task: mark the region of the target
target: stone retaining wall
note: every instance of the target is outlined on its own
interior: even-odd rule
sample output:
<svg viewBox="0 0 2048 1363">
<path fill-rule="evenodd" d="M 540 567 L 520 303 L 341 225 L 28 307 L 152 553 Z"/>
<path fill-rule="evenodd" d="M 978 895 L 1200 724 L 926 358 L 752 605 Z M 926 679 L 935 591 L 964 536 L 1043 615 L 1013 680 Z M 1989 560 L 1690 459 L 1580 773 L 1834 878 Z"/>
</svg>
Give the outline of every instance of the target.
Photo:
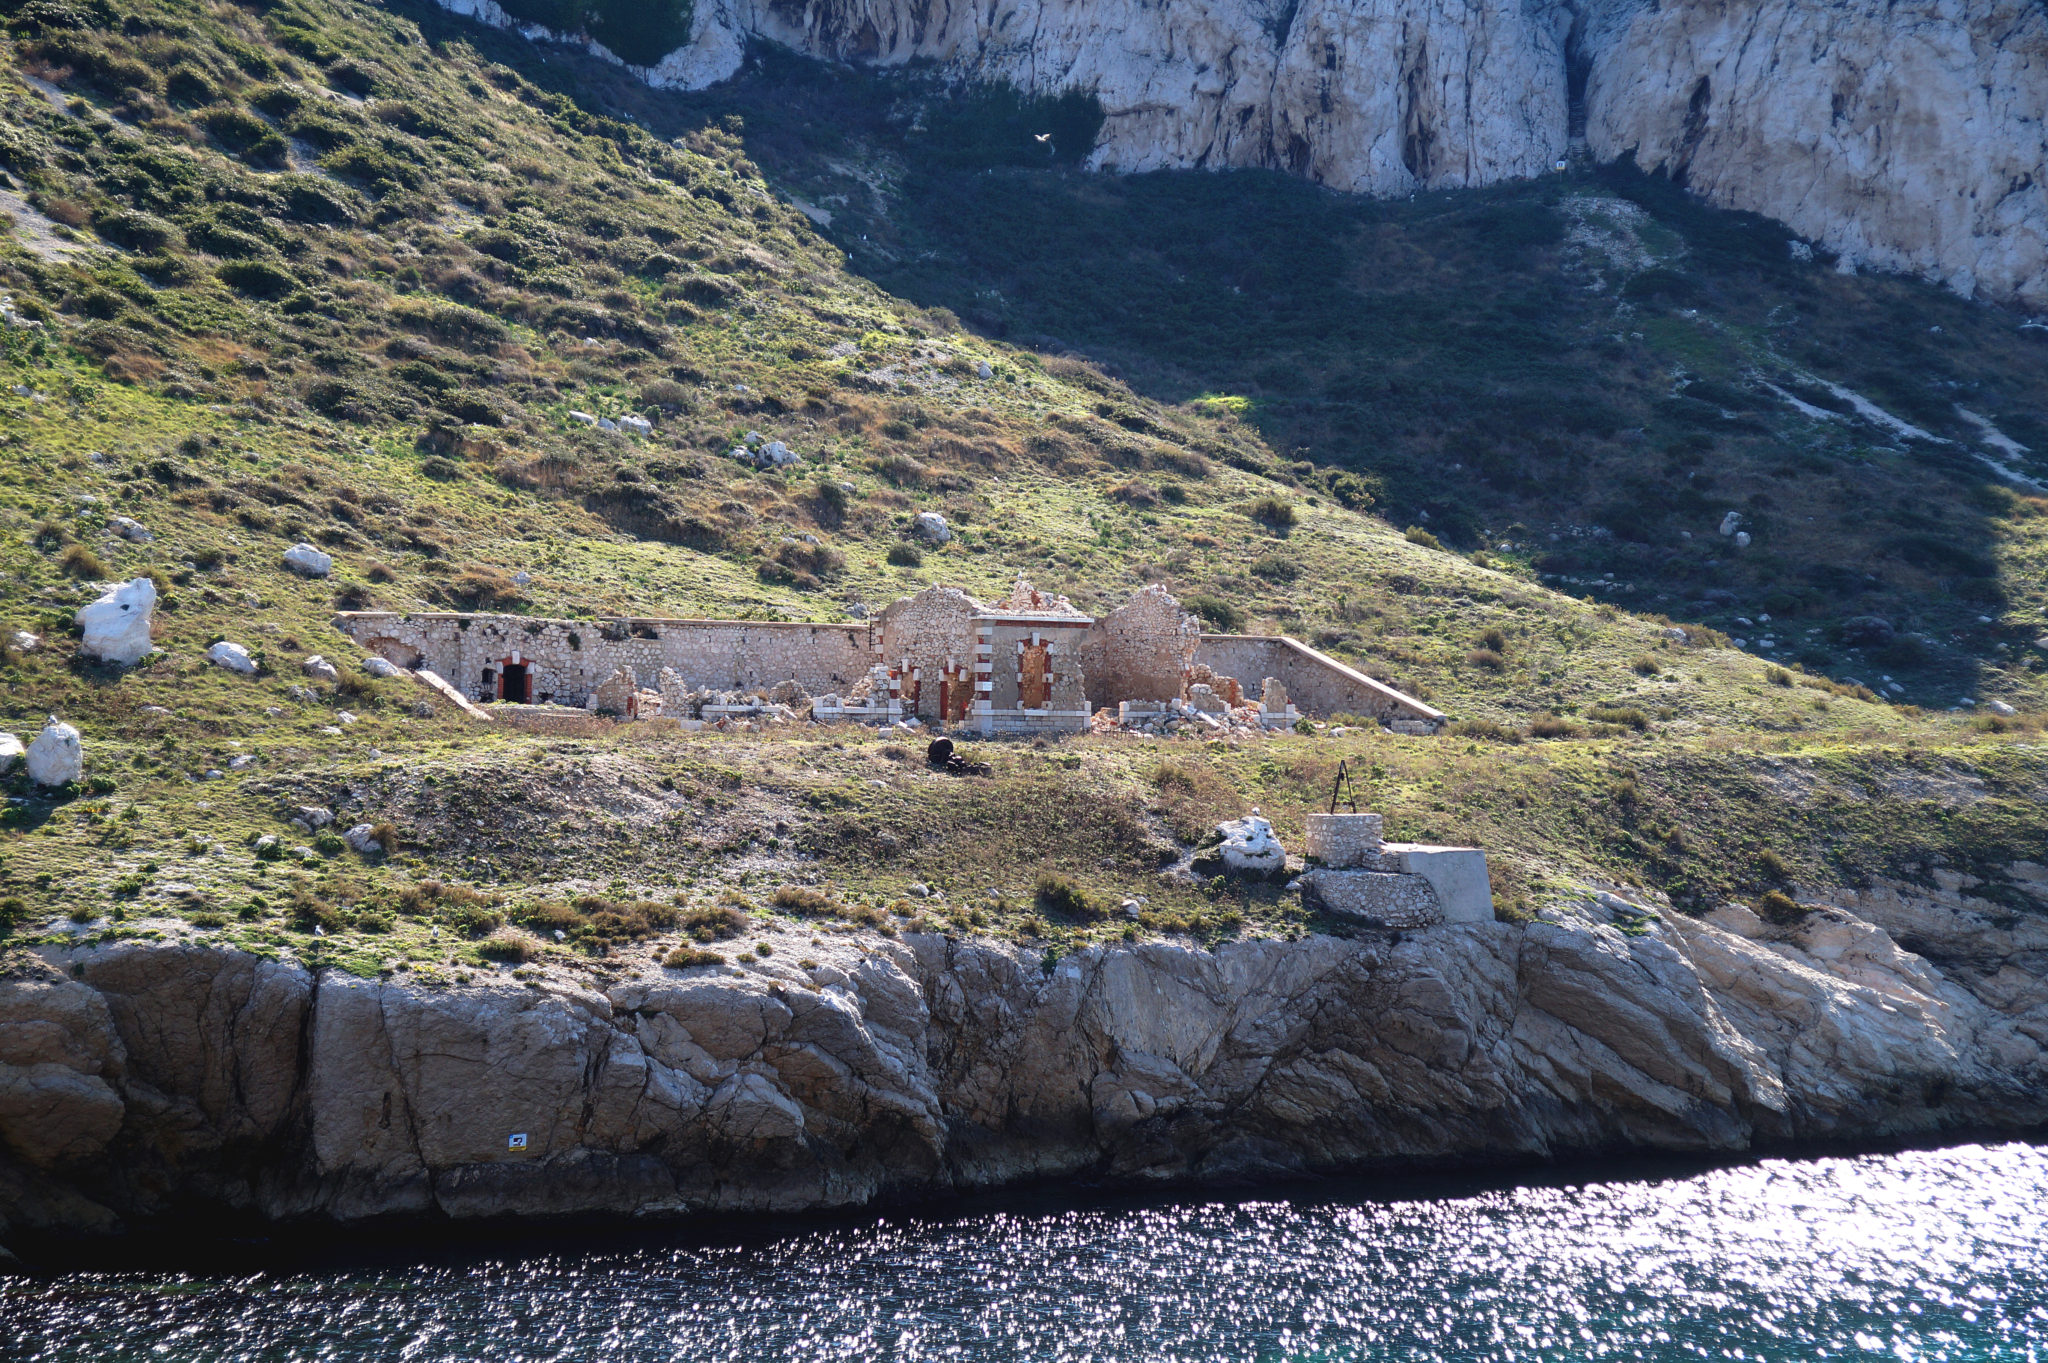
<svg viewBox="0 0 2048 1363">
<path fill-rule="evenodd" d="M 1441 712 L 1287 636 L 1203 635 L 1194 660 L 1254 688 L 1267 676 L 1280 680 L 1293 704 L 1309 715 L 1355 714 L 1381 719 L 1400 727 L 1419 726 L 1416 731 L 1434 733 L 1448 717 Z"/>
</svg>

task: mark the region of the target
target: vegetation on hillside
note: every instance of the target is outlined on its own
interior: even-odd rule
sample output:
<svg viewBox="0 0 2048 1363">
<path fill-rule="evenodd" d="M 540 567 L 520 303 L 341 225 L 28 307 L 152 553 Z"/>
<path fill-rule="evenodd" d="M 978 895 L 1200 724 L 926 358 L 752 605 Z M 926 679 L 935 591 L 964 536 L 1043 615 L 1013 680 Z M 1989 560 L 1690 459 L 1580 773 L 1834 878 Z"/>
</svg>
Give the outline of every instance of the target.
<svg viewBox="0 0 2048 1363">
<path fill-rule="evenodd" d="M 14 228 L 0 255 L 0 642 L 26 628 L 44 645 L 0 648 L 0 726 L 29 738 L 53 710 L 85 731 L 87 781 L 54 794 L 6 777 L 0 828 L 0 917 L 18 942 L 213 933 L 256 949 L 435 975 L 552 958 L 607 968 L 645 952 L 686 965 L 762 915 L 866 931 L 922 924 L 1047 942 L 1322 929 L 1285 896 L 1172 874 L 1212 822 L 1258 802 L 1291 840 L 1346 758 L 1401 836 L 1482 842 L 1510 916 L 1590 876 L 1668 893 L 1680 906 L 1951 864 L 1991 878 L 2042 844 L 2036 507 L 1918 446 L 1860 454 L 1957 544 L 1966 505 L 1991 573 L 1895 574 L 1853 600 L 1898 616 L 1892 640 L 1835 640 L 1810 671 L 1730 647 L 1730 616 L 1582 580 L 1551 590 L 1545 555 L 1649 553 L 1621 533 L 1485 535 L 1498 493 L 1430 474 L 1427 447 L 1390 425 L 1404 397 L 1339 399 L 1338 374 L 1403 373 L 1457 420 L 1556 423 L 1596 396 L 1646 433 L 1583 431 L 1571 464 L 1615 499 L 1680 436 L 1651 378 L 1666 345 L 1755 345 L 1741 317 L 1641 309 L 1644 355 L 1563 381 L 1558 336 L 1453 326 L 1472 354 L 1381 305 L 1370 337 L 1310 296 L 1371 266 L 1364 238 L 1437 253 L 1410 275 L 1472 302 L 1474 266 L 1527 291 L 1564 268 L 1547 228 L 1587 186 L 1563 181 L 1411 206 L 1367 206 L 1265 176 L 1100 178 L 1066 167 L 1095 136 L 1093 101 L 974 91 L 909 129 L 885 109 L 937 98 L 919 74 L 890 92 L 821 70 L 806 84 L 775 65 L 730 89 L 686 98 L 647 90 L 609 66 L 402 4 L 30 0 L 7 9 L 0 198 Z M 1354 731 L 1210 745 L 1109 737 L 995 748 L 988 780 L 927 774 L 907 747 L 859 730 L 556 741 L 474 727 L 405 682 L 372 680 L 329 620 L 335 608 L 474 608 L 581 617 L 626 611 L 828 619 L 940 580 L 996 594 L 1018 569 L 1094 608 L 1162 580 L 1215 626 L 1303 635 L 1453 713 L 1453 736 L 1429 741 Z M 160 654 L 127 673 L 73 659 L 70 616 L 106 580 L 145 573 L 162 591 Z M 1757 266 L 1757 287 L 1919 307 L 1969 338 L 1998 315 L 1904 286 Z M 2017 718 L 1918 711 L 1823 670 L 1880 683 L 1876 668 L 2019 705 Z M 1711 242 L 1762 230 L 1636 188 L 1685 234 L 1687 269 L 1734 297 Z M 1982 411 L 2025 440 L 2022 352 L 1973 339 L 1988 358 Z M 1722 552 L 1728 580 L 1756 593 L 1758 562 L 1795 582 L 1769 508 L 1743 494 L 1754 552 Z M 1784 435 L 1715 427 L 1712 475 L 1740 488 Z M 1245 247 L 1193 231 L 1189 258 L 1158 256 L 1166 222 L 1239 221 Z M 292 820 L 318 805 L 377 830 L 373 854 Z M 301 539 L 334 553 L 332 579 L 292 575 L 280 554 Z M 263 669 L 244 679 L 203 661 L 220 637 L 248 645 Z M 752 431 L 803 456 L 783 471 L 735 458 Z M 1993 617 L 1950 640 L 1908 613 L 1968 610 Z M 956 540 L 914 549 L 911 516 L 943 512 Z M 1783 609 L 1804 628 L 1848 609 L 1821 592 Z M 648 436 L 593 431 L 570 413 L 648 418 Z M 827 203 L 835 147 L 865 189 Z M 987 246 L 946 236 L 953 212 L 986 217 Z M 1128 215 L 1131 242 L 1091 242 L 1109 211 Z M 1331 267 L 1322 284 L 1294 270 L 1282 246 Z M 336 684 L 301 673 L 312 652 L 341 665 Z M 1232 251 L 1268 275 L 1215 277 Z M 1249 371 L 1295 365 L 1303 393 Z"/>
</svg>

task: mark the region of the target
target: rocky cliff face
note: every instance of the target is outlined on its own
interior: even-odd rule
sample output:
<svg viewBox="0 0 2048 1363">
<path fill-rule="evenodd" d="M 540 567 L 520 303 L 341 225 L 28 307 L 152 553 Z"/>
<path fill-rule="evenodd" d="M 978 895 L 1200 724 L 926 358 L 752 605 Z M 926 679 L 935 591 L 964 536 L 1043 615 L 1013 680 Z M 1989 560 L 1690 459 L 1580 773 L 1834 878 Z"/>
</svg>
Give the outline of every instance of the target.
<svg viewBox="0 0 2048 1363">
<path fill-rule="evenodd" d="M 2034 0 L 1378 0 L 993 0 L 983 5 L 944 0 L 697 0 L 689 44 L 644 73 L 655 84 L 698 89 L 738 72 L 747 42 L 764 39 L 810 55 L 887 66 L 925 58 L 967 78 L 1008 81 L 1031 91 L 1094 90 L 1109 115 L 1093 160 L 1102 168 L 1280 167 L 1347 191 L 1383 195 L 1489 183 L 1546 172 L 1584 136 L 1593 155 L 1666 170 L 1715 203 L 1770 215 L 1853 262 L 1929 274 L 1963 291 L 2048 302 L 2048 13 Z M 494 0 L 442 0 L 452 9 L 510 25 Z"/>
<path fill-rule="evenodd" d="M 0 981 L 0 1233 L 103 1232 L 201 1203 L 285 1216 L 634 1214 L 825 1207 L 1067 1174 L 1128 1180 L 1237 1179 L 1395 1163 L 1516 1159 L 1615 1149 L 1739 1151 L 1759 1144 L 2033 1127 L 2048 1117 L 2048 919 L 1969 897 L 1958 880 L 1937 892 L 1882 885 L 1781 930 L 1733 908 L 1712 921 L 1591 922 L 1454 926 L 1360 940 L 1247 941 L 1208 952 L 1168 944 L 1086 951 L 1047 971 L 1023 953 L 929 936 L 811 948 L 838 960 L 621 979 L 600 992 L 563 981 L 432 988 L 306 970 L 198 945 L 124 945 L 51 957 L 49 971 Z"/>
<path fill-rule="evenodd" d="M 1968 296 L 1978 291 L 2048 302 L 2048 9 L 2031 0 L 1867 0 L 1817 4 L 1802 0 L 1712 0 L 1688 3 L 1624 3 L 1590 17 L 1582 36 L 1588 141 L 1601 160 L 1632 154 L 1645 169 L 1661 167 L 1713 202 L 1769 215 L 1859 264 L 1932 275 Z"/>
</svg>

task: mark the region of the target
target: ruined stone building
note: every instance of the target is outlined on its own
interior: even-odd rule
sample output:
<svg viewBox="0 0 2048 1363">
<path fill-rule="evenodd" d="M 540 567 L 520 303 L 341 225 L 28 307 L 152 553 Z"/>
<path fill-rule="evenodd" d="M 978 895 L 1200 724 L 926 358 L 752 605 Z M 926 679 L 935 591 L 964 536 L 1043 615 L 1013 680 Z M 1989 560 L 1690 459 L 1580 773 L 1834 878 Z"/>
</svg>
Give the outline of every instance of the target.
<svg viewBox="0 0 2048 1363">
<path fill-rule="evenodd" d="M 479 702 L 595 709 L 624 716 L 677 713 L 686 702 L 703 711 L 774 691 L 779 700 L 802 696 L 816 719 L 882 721 L 913 717 L 939 727 L 989 734 L 1079 731 L 1094 710 L 1210 696 L 1232 705 L 1257 704 L 1267 678 L 1303 713 L 1371 716 L 1402 732 L 1435 733 L 1443 714 L 1289 637 L 1207 634 L 1162 586 L 1150 586 L 1098 619 L 1020 579 L 1008 597 L 988 605 L 954 586 L 933 586 L 868 618 L 828 624 L 628 617 L 573 622 L 497 614 L 344 612 L 336 625 L 369 651 L 403 668 L 428 670 Z"/>
</svg>

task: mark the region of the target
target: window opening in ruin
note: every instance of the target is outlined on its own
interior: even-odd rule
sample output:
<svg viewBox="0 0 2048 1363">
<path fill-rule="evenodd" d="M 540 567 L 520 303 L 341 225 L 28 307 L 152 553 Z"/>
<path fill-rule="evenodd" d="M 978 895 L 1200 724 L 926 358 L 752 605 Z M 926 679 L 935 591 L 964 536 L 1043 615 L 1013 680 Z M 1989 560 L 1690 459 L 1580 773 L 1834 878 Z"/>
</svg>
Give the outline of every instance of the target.
<svg viewBox="0 0 2048 1363">
<path fill-rule="evenodd" d="M 1049 704 L 1051 684 L 1049 661 L 1049 649 L 1046 644 L 1035 642 L 1022 646 L 1019 664 L 1020 707 L 1026 709 L 1046 709 Z"/>
<path fill-rule="evenodd" d="M 478 694 L 478 699 L 485 702 L 489 702 L 497 699 L 497 676 L 495 668 L 483 668 L 480 688 Z"/>
<path fill-rule="evenodd" d="M 506 663 L 501 673 L 500 696 L 504 701 L 522 704 L 528 703 L 530 692 L 530 674 L 528 665 L 520 663 Z"/>
</svg>

